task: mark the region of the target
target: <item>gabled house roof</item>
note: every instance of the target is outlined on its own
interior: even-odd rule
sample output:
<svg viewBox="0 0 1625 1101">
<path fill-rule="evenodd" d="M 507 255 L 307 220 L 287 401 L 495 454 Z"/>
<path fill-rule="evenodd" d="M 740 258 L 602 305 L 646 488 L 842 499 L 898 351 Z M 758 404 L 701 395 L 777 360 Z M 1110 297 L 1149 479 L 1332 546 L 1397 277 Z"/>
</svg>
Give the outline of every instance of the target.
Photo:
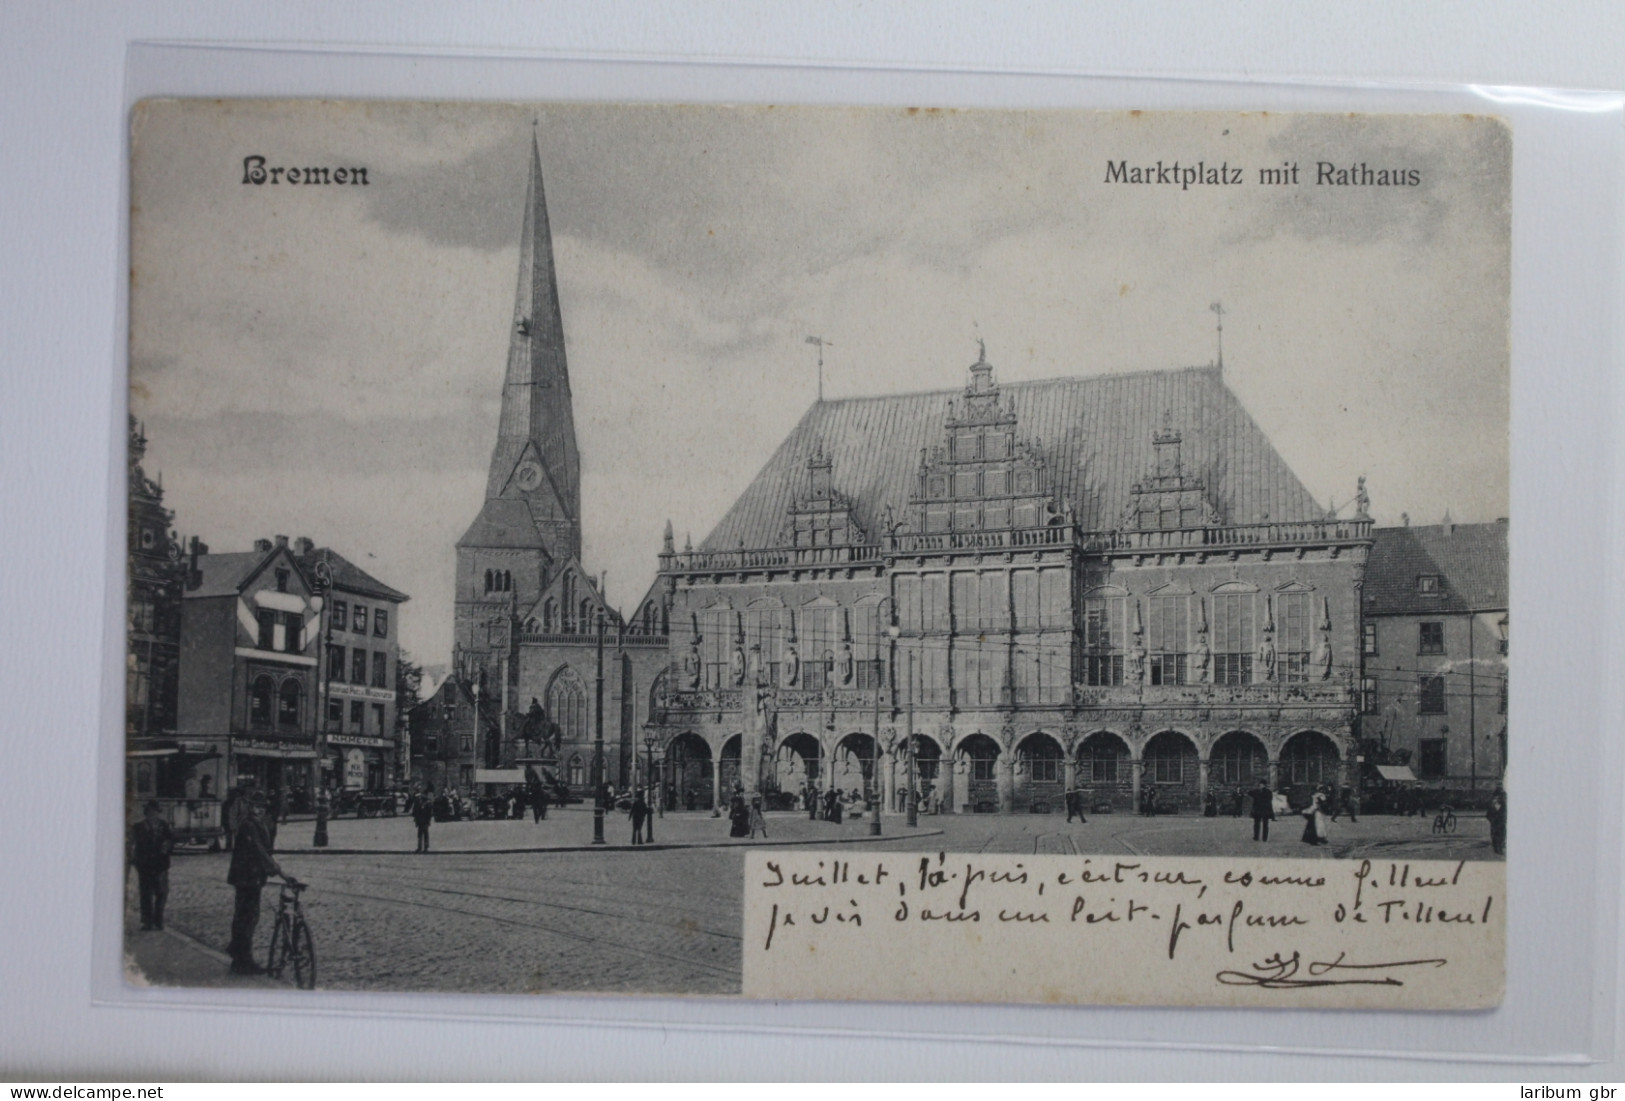
<svg viewBox="0 0 1625 1101">
<path fill-rule="evenodd" d="M 316 561 L 325 560 L 331 572 L 334 589 L 392 602 L 403 603 L 409 600 L 409 596 L 378 580 L 337 552 L 327 548 L 317 548 L 309 554 L 296 559 L 307 576 L 312 576 Z"/>
<path fill-rule="evenodd" d="M 1052 473 L 1064 507 L 1070 503 L 1083 530 L 1116 529 L 1133 485 L 1154 470 L 1153 435 L 1166 427 L 1180 433 L 1183 472 L 1205 479 L 1208 495 L 1225 525 L 1320 520 L 1327 514 L 1288 467 L 1224 381 L 1220 367 L 1201 367 L 999 384 L 1000 398 L 1016 410 L 1018 439 L 1037 441 Z M 901 518 L 914 488 L 922 451 L 943 445 L 949 401 L 960 402 L 962 389 L 819 402 L 814 405 L 700 546 L 706 550 L 777 546 L 792 499 L 805 492 L 808 460 L 819 448 L 833 460 L 832 486 L 852 501 L 854 518 L 873 542 L 879 539 L 886 504 Z"/>
<path fill-rule="evenodd" d="M 1422 615 L 1439 612 L 1462 614 L 1508 609 L 1508 523 L 1489 523 L 1418 526 L 1376 529 L 1363 589 L 1366 615 Z M 1438 578 L 1436 593 L 1425 592 L 1418 579 L 1425 577 Z"/>
</svg>

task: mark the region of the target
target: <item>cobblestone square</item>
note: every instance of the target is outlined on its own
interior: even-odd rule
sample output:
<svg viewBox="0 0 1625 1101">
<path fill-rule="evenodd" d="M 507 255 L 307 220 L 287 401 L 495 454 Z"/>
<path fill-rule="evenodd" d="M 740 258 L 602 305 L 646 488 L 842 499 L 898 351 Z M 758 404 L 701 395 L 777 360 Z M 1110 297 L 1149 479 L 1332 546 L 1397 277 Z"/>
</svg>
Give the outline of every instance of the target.
<svg viewBox="0 0 1625 1101">
<path fill-rule="evenodd" d="M 298 819 L 281 826 L 278 857 L 288 873 L 311 884 L 304 905 L 316 939 L 321 989 L 506 993 L 577 992 L 737 995 L 741 982 L 742 850 L 746 845 L 822 845 L 921 851 L 1131 855 L 1263 856 L 1312 859 L 1494 859 L 1484 819 L 1464 816 L 1455 835 L 1433 836 L 1428 818 L 1379 817 L 1335 824 L 1330 847 L 1301 845 L 1296 819 L 1283 819 L 1268 844 L 1254 843 L 1249 818 L 1098 816 L 1068 825 L 1063 815 L 922 817 L 911 831 L 900 816 L 883 816 L 883 836 L 871 839 L 867 820 L 850 819 L 838 825 L 795 814 L 769 815 L 769 840 L 729 839 L 726 821 L 702 813 L 670 815 L 656 821 L 656 846 L 633 849 L 623 815 L 609 815 L 604 848 L 591 848 L 591 812 L 573 807 L 544 821 L 456 822 L 433 826 L 434 850 L 424 856 L 410 850 L 415 834 L 407 818 L 333 821 L 327 851 L 311 848 L 312 822 Z M 275 981 L 226 975 L 224 949 L 231 921 L 232 892 L 225 882 L 228 853 L 198 853 L 175 859 L 165 933 L 136 933 L 134 878 L 126 891 L 126 945 L 136 981 L 167 985 L 257 986 Z M 275 904 L 275 885 L 267 886 L 257 946 L 262 961 Z"/>
</svg>

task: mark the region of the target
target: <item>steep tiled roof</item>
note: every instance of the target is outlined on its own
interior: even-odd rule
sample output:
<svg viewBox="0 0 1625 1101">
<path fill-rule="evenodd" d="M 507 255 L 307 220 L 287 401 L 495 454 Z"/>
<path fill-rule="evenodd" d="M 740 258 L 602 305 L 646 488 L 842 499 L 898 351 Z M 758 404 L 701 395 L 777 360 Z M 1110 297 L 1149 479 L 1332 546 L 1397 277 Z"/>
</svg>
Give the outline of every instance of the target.
<svg viewBox="0 0 1625 1101">
<path fill-rule="evenodd" d="M 1207 367 L 1000 384 L 1002 400 L 1015 405 L 1018 437 L 1039 442 L 1062 495 L 1085 530 L 1115 529 L 1133 484 L 1154 471 L 1153 434 L 1166 424 L 1181 433 L 1183 471 L 1203 478 L 1223 524 L 1320 520 L 1324 513 L 1225 384 L 1219 368 Z M 943 445 L 947 402 L 961 400 L 962 389 L 815 403 L 701 546 L 709 551 L 777 545 L 793 495 L 805 492 L 808 458 L 820 447 L 833 459 L 833 487 L 853 500 L 855 517 L 872 541 L 878 539 L 884 505 L 891 504 L 900 519 L 914 486 L 922 449 Z"/>
<path fill-rule="evenodd" d="M 252 573 L 269 557 L 271 552 L 254 551 L 201 554 L 197 560 L 197 568 L 202 581 L 196 588 L 188 588 L 183 595 L 187 598 L 217 597 L 237 594 Z"/>
<path fill-rule="evenodd" d="M 357 593 L 379 599 L 401 603 L 410 599 L 407 595 L 378 580 L 337 552 L 327 548 L 317 548 L 312 554 L 297 559 L 302 569 L 311 577 L 316 560 L 325 559 L 329 565 L 335 589 Z"/>
<path fill-rule="evenodd" d="M 1364 585 L 1366 615 L 1414 615 L 1435 612 L 1462 613 L 1508 609 L 1508 524 L 1500 523 L 1440 525 L 1376 529 Z M 1421 593 L 1418 580 L 1422 575 L 1440 578 L 1438 596 Z"/>
</svg>

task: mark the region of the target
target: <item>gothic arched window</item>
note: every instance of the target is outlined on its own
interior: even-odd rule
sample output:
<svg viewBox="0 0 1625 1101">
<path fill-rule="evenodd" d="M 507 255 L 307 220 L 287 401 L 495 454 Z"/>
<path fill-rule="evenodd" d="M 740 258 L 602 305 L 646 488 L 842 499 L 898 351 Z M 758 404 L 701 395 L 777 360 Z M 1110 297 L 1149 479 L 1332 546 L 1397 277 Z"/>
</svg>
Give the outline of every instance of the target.
<svg viewBox="0 0 1625 1101">
<path fill-rule="evenodd" d="M 565 669 L 553 681 L 548 689 L 545 707 L 547 714 L 559 727 L 562 740 L 568 742 L 581 742 L 587 739 L 587 720 L 586 691 L 580 678 L 573 670 Z"/>
<path fill-rule="evenodd" d="M 554 633 L 558 628 L 558 606 L 554 599 L 550 598 L 543 604 L 542 630 L 547 633 Z"/>
<path fill-rule="evenodd" d="M 494 590 L 494 571 L 487 569 L 484 574 L 484 590 L 487 594 Z"/>
</svg>

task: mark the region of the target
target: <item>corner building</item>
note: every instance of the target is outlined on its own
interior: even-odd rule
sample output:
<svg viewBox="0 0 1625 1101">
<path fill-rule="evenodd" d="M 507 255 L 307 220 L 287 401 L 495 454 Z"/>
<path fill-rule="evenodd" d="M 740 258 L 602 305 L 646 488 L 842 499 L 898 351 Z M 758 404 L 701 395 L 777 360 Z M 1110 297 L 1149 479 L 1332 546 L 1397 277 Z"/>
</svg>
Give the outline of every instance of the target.
<svg viewBox="0 0 1625 1101">
<path fill-rule="evenodd" d="M 909 782 L 908 730 L 913 729 L 913 780 L 925 806 L 946 813 L 1057 812 L 1074 784 L 1095 811 L 1132 812 L 1151 788 L 1160 812 L 1200 813 L 1210 792 L 1224 813 L 1259 777 L 1302 798 L 1308 785 L 1356 783 L 1361 587 L 1373 531 L 1363 487 L 1342 519 L 1315 503 L 1212 367 L 999 385 L 983 350 L 963 390 L 816 403 L 698 549 L 665 547 L 657 583 L 669 625 L 670 661 L 653 718 L 678 797 L 724 798 L 733 789 L 794 792 L 808 783 L 869 791 L 895 809 Z"/>
</svg>

